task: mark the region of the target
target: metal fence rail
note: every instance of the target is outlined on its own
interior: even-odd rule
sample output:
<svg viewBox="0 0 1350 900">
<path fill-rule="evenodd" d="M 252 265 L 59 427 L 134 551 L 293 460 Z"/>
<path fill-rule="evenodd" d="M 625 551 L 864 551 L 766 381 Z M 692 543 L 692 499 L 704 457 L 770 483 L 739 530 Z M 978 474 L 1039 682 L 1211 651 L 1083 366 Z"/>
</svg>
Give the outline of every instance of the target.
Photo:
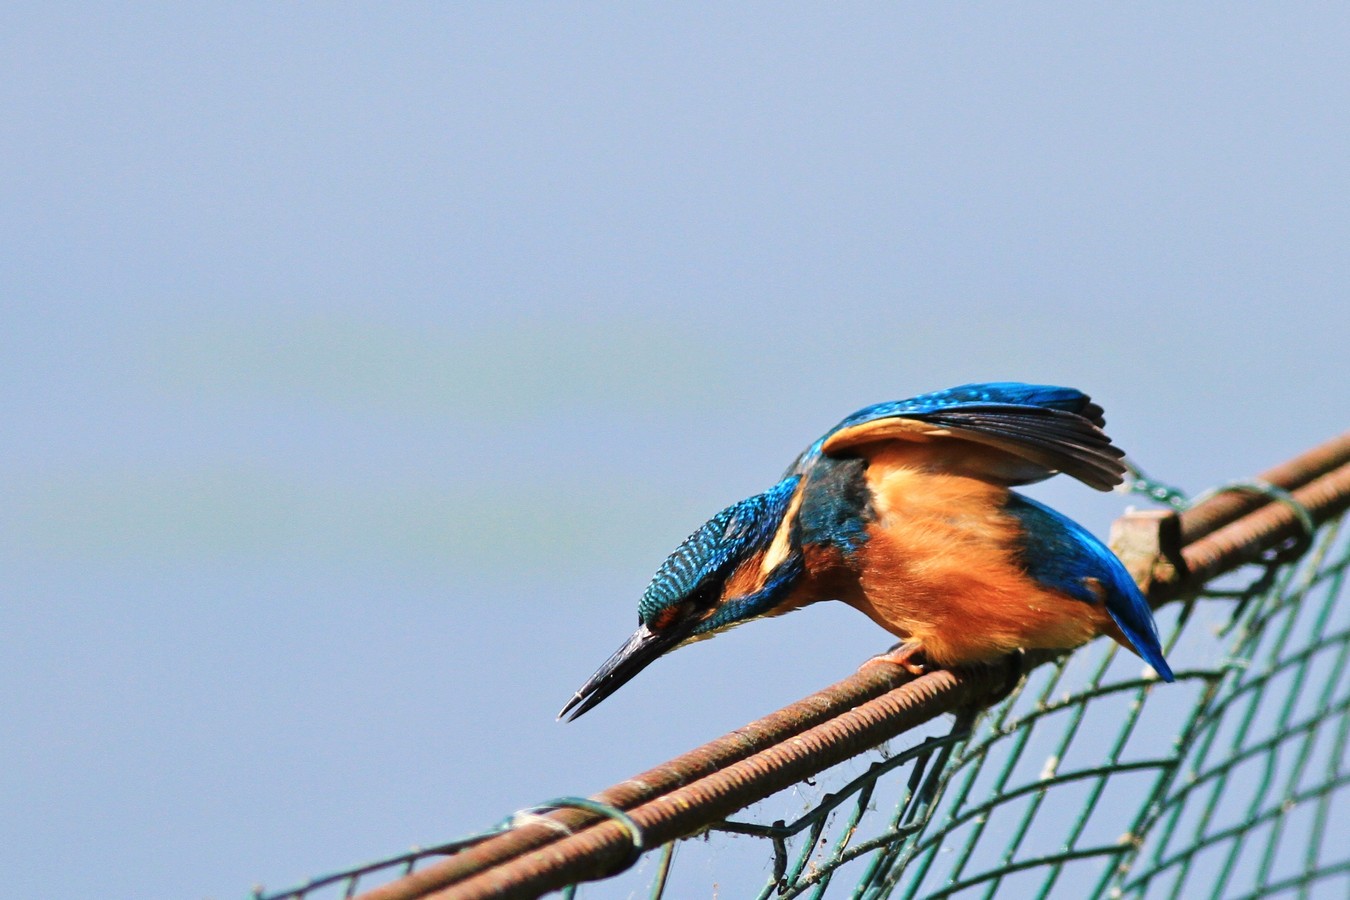
<svg viewBox="0 0 1350 900">
<path fill-rule="evenodd" d="M 676 840 L 710 830 L 762 842 L 763 874 L 749 895 L 886 897 L 1015 896 L 1268 896 L 1281 890 L 1305 897 L 1338 878 L 1350 885 L 1350 848 L 1326 836 L 1350 823 L 1342 790 L 1350 784 L 1350 765 L 1342 765 L 1350 733 L 1350 603 L 1340 604 L 1350 545 L 1337 526 L 1350 501 L 1349 433 L 1260 475 L 1188 503 L 1175 492 L 1140 477 L 1136 489 L 1173 508 L 1133 514 L 1117 522 L 1112 542 L 1155 606 L 1179 682 L 1160 692 L 1135 660 L 1101 640 L 1067 658 L 1033 653 L 998 666 L 911 675 L 879 665 L 586 800 L 565 797 L 475 836 L 317 879 L 268 899 L 360 896 L 364 899 L 530 897 L 622 871 L 646 850 L 663 849 L 651 880 L 652 897 L 679 881 Z M 836 786 L 792 822 L 727 821 L 727 816 L 819 774 Z M 944 713 L 958 713 L 953 733 L 894 754 L 875 748 Z M 1255 562 L 1250 578 L 1229 574 Z"/>
</svg>

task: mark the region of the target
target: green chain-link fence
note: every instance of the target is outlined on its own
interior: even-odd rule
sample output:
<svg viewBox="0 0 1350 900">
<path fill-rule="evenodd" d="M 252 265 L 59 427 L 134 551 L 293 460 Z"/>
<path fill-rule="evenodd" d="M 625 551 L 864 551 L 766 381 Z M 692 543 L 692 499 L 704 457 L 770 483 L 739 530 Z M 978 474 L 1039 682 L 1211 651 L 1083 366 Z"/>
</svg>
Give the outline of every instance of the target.
<svg viewBox="0 0 1350 900">
<path fill-rule="evenodd" d="M 1303 563 L 1275 568 L 1244 589 L 1208 591 L 1179 609 L 1165 612 L 1161 623 L 1179 682 L 1166 688 L 1140 675 L 1138 661 L 1106 643 L 1035 672 L 1015 695 L 980 717 L 968 737 L 950 745 L 928 744 L 883 761 L 788 826 L 734 822 L 713 827 L 777 842 L 776 878 L 758 896 L 833 896 L 861 898 L 1018 897 L 1183 897 L 1350 896 L 1350 844 L 1344 837 L 1350 811 L 1350 761 L 1345 757 L 1350 705 L 1350 604 L 1336 604 L 1344 584 L 1350 549 L 1337 524 L 1324 528 Z M 931 758 L 932 773 L 921 779 L 908 760 Z"/>
<path fill-rule="evenodd" d="M 1342 528 L 1346 497 L 1325 505 L 1316 518 L 1291 493 L 1266 486 L 1255 501 L 1293 513 L 1297 553 L 1268 551 L 1261 559 L 1161 607 L 1157 618 L 1178 683 L 1163 686 L 1131 655 L 1105 640 L 1034 669 L 1006 699 L 983 711 L 948 703 L 955 720 L 946 737 L 902 737 L 837 762 L 736 814 L 707 818 L 697 836 L 669 842 L 612 883 L 567 888 L 581 896 L 927 898 L 954 897 L 1350 897 L 1350 596 L 1342 596 L 1350 559 L 1350 528 Z M 641 817 L 647 797 L 620 801 L 610 796 L 601 804 L 564 799 L 553 806 L 581 806 L 538 826 L 539 816 L 516 818 L 483 835 L 331 876 L 271 898 L 346 898 L 385 882 L 365 896 L 376 898 L 534 896 L 543 882 L 493 876 L 513 867 L 548 868 L 564 856 L 600 858 L 605 828 L 619 837 L 620 853 L 583 870 L 591 878 L 627 863 L 660 828 Z M 534 823 L 533 839 L 448 875 L 457 860 L 515 836 Z M 714 777 L 730 776 L 746 752 L 707 764 Z M 1138 489 L 1180 508 L 1180 497 L 1142 480 Z M 813 733 L 798 728 L 764 742 L 777 748 Z M 402 876 L 425 864 L 422 881 Z M 558 838 L 575 831 L 575 851 Z"/>
</svg>

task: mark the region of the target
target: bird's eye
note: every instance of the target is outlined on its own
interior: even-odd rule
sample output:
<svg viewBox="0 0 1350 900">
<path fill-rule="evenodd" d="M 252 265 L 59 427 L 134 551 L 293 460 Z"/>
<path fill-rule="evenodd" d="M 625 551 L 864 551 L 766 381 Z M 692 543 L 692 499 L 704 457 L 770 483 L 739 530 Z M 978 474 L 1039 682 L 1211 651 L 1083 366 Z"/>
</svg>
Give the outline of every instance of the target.
<svg viewBox="0 0 1350 900">
<path fill-rule="evenodd" d="M 724 582 L 719 580 L 716 584 L 705 584 L 689 598 L 691 605 L 695 610 L 704 611 L 712 609 L 720 604 L 722 597 L 722 589 Z"/>
</svg>

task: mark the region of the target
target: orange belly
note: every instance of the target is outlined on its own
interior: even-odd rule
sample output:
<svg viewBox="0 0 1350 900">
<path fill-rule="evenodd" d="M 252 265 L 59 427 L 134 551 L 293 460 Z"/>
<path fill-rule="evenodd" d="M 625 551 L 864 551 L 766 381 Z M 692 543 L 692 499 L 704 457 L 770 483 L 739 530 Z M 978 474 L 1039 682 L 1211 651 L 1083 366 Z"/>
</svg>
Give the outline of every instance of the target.
<svg viewBox="0 0 1350 900">
<path fill-rule="evenodd" d="M 1071 649 L 1102 633 L 1118 633 L 1103 604 L 1089 604 L 1045 588 L 1025 574 L 1018 562 L 1018 523 L 1001 512 L 1006 489 L 977 479 L 893 464 L 880 454 L 869 467 L 867 477 L 873 494 L 876 517 L 869 527 L 869 538 L 860 551 L 860 564 L 850 578 L 836 579 L 836 596 L 857 608 L 898 638 L 920 644 L 930 663 L 947 666 L 995 659 L 1017 649 Z"/>
</svg>

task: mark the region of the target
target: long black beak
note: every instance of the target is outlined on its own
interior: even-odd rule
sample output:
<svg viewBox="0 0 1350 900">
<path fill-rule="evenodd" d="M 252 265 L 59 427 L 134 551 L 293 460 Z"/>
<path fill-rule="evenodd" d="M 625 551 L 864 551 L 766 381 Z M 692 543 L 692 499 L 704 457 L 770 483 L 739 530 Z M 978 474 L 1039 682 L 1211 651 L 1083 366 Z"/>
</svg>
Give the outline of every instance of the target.
<svg viewBox="0 0 1350 900">
<path fill-rule="evenodd" d="M 680 641 L 679 629 L 672 629 L 657 633 L 651 632 L 644 623 L 600 668 L 575 694 L 558 715 L 558 719 L 573 720 L 599 704 Z"/>
</svg>

